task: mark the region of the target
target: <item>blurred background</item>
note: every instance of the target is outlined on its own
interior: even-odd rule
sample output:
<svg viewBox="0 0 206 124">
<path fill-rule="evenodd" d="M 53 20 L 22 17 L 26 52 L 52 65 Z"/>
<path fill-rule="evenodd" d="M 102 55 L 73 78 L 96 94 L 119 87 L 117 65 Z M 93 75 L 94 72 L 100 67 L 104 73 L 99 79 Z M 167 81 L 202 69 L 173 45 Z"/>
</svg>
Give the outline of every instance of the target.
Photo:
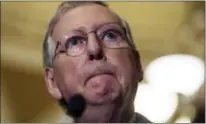
<svg viewBox="0 0 206 124">
<path fill-rule="evenodd" d="M 141 113 L 154 122 L 160 122 L 164 123 L 171 122 L 185 123 L 196 122 L 205 122 L 204 73 L 204 61 L 205 15 L 205 2 L 109 2 L 110 7 L 128 21 L 131 26 L 136 45 L 140 52 L 145 74 L 144 80 L 140 83 L 135 101 L 135 111 Z M 52 17 L 59 2 L 1 2 L 1 122 L 64 122 L 68 119 L 59 106 L 48 94 L 44 83 L 42 57 L 42 45 L 48 22 Z"/>
</svg>

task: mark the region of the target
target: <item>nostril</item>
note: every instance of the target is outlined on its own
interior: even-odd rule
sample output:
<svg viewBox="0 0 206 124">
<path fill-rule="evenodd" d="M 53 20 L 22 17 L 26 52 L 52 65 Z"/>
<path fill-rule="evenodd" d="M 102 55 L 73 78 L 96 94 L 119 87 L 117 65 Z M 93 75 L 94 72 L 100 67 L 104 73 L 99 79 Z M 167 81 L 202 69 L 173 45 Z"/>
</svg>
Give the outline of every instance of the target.
<svg viewBox="0 0 206 124">
<path fill-rule="evenodd" d="M 101 53 L 97 55 L 96 59 L 99 60 L 103 58 L 103 55 Z"/>
<path fill-rule="evenodd" d="M 104 57 L 102 53 L 101 53 L 94 55 L 95 54 L 90 54 L 89 57 L 90 60 L 102 60 Z"/>
<path fill-rule="evenodd" d="M 93 55 L 89 55 L 89 60 L 93 60 L 94 58 L 94 56 Z"/>
</svg>

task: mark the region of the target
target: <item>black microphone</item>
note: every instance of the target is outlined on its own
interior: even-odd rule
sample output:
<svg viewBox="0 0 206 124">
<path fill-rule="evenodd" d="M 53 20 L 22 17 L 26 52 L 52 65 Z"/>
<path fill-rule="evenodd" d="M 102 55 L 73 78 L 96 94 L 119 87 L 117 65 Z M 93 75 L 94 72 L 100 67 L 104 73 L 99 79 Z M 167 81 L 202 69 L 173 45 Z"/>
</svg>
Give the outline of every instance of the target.
<svg viewBox="0 0 206 124">
<path fill-rule="evenodd" d="M 77 95 L 73 95 L 68 101 L 68 103 L 63 97 L 60 101 L 60 104 L 65 108 L 66 112 L 66 114 L 67 114 L 73 118 L 74 119 L 75 119 L 81 116 L 83 113 L 85 109 L 86 105 L 86 101 L 84 97 L 80 94 L 75 94 Z"/>
<path fill-rule="evenodd" d="M 75 118 L 77 118 L 81 116 L 86 106 L 86 101 L 82 95 L 78 94 L 77 94 L 73 96 L 72 96 L 67 104 L 67 110 L 68 114 Z"/>
</svg>

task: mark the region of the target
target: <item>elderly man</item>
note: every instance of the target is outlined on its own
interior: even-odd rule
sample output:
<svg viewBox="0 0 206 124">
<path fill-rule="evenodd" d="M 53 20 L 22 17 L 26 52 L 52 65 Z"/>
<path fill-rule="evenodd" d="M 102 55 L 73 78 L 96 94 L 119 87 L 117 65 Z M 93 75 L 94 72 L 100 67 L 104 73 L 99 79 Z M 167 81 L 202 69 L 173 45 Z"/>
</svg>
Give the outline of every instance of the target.
<svg viewBox="0 0 206 124">
<path fill-rule="evenodd" d="M 140 61 L 139 54 L 135 49 L 135 46 L 127 22 L 125 21 L 114 12 L 104 3 L 99 1 L 93 2 L 86 1 L 76 2 L 68 1 L 62 3 L 58 8 L 56 13 L 49 24 L 44 43 L 43 50 L 44 57 L 45 79 L 46 85 L 51 96 L 58 101 L 64 104 L 67 104 L 72 96 L 76 94 L 81 94 L 85 99 L 86 106 L 80 117 L 75 118 L 75 122 L 91 123 L 106 122 L 130 122 L 134 123 L 139 122 L 149 122 L 146 118 L 139 114 L 135 113 L 133 104 L 138 84 L 143 78 L 143 74 Z"/>
</svg>

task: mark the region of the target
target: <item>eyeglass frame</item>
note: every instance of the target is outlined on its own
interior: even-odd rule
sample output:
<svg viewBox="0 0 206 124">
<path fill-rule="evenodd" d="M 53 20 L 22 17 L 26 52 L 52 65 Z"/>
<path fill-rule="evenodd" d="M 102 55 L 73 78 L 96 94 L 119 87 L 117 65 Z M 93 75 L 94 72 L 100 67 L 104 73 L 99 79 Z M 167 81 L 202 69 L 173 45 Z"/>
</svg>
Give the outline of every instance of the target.
<svg viewBox="0 0 206 124">
<path fill-rule="evenodd" d="M 96 37 L 98 37 L 97 33 L 99 29 L 100 29 L 106 25 L 112 24 L 116 24 L 117 25 L 122 29 L 124 36 L 123 38 L 125 38 L 126 43 L 127 41 L 128 47 L 112 48 L 110 49 L 121 49 L 125 48 L 129 49 L 127 48 L 132 48 L 133 51 L 133 49 L 132 44 L 131 44 L 127 35 L 128 33 L 126 29 L 126 27 L 121 24 L 120 24 L 117 22 L 111 22 L 109 23 L 105 23 L 99 26 L 93 30 L 87 33 L 84 32 L 85 35 L 87 35 L 87 38 L 88 39 L 88 36 L 90 33 L 94 33 Z M 63 43 L 59 40 L 55 41 L 57 42 L 56 45 L 52 59 L 53 62 L 55 58 L 58 54 L 63 53 L 65 53 L 69 56 L 73 56 L 71 55 L 67 52 L 66 43 L 68 42 L 64 43 Z M 65 50 L 56 51 L 62 46 L 66 47 L 64 48 Z M 80 55 L 83 53 L 84 53 L 85 49 L 84 50 Z M 86 43 L 87 44 L 88 42 L 89 41 L 87 40 Z M 106 47 L 105 45 L 102 46 Z M 78 54 L 77 56 L 79 56 Z M 99 38 L 98 39 L 99 41 Z"/>
</svg>

